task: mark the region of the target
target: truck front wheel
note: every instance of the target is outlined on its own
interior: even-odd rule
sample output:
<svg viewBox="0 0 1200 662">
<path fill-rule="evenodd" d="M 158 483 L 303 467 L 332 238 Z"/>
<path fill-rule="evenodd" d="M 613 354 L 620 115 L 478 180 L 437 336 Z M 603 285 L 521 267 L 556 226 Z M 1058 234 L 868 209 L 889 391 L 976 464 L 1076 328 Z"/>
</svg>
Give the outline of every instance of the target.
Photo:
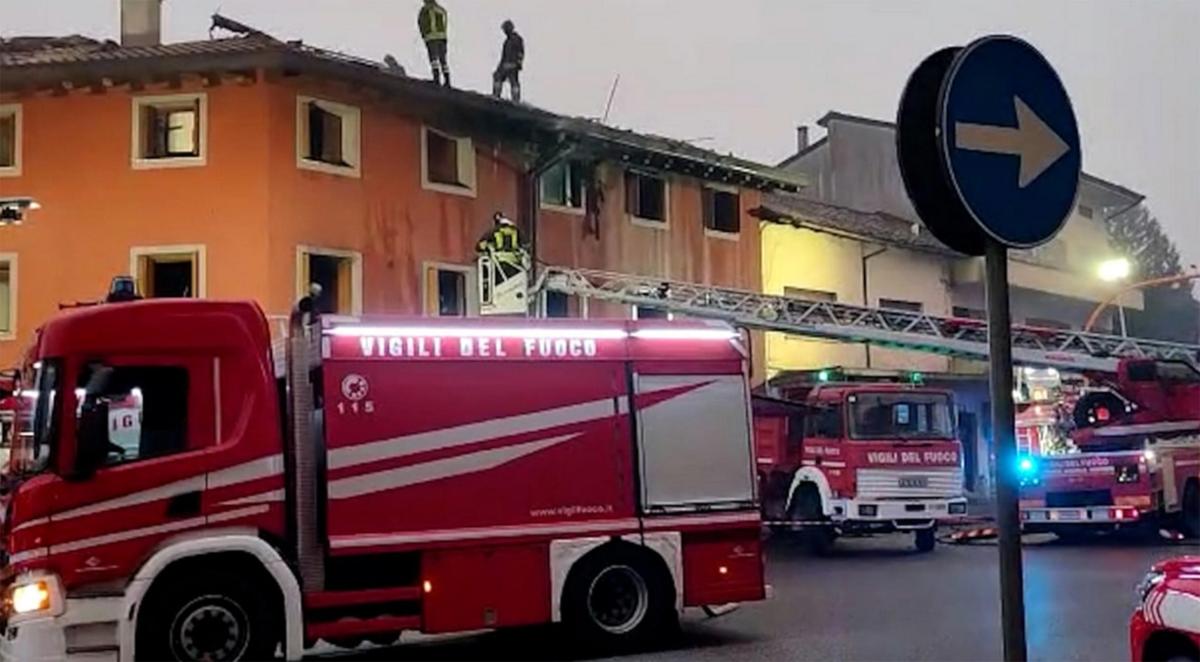
<svg viewBox="0 0 1200 662">
<path fill-rule="evenodd" d="M 599 549 L 583 559 L 571 572 L 564 590 L 563 619 L 582 639 L 604 649 L 624 649 L 641 646 L 674 630 L 677 620 L 674 604 L 675 592 L 670 577 L 642 550 L 618 544 Z"/>
<path fill-rule="evenodd" d="M 925 529 L 921 529 L 914 532 L 914 543 L 918 552 L 923 553 L 927 553 L 933 551 L 936 546 L 936 528 L 931 526 Z"/>
<path fill-rule="evenodd" d="M 196 662 L 212 660 L 229 661 L 270 659 L 274 657 L 278 636 L 260 591 L 255 591 L 244 578 L 221 576 L 180 577 L 169 585 L 157 587 L 139 609 L 140 615 L 137 631 L 137 660 L 170 660 Z"/>
</svg>

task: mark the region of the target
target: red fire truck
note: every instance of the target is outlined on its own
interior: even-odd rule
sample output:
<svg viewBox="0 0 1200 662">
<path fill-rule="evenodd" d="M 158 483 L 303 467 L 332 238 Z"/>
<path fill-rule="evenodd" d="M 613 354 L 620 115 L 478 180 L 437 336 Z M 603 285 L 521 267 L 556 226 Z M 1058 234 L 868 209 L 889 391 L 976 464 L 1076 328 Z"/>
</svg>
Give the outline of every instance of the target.
<svg viewBox="0 0 1200 662">
<path fill-rule="evenodd" d="M 1175 662 L 1200 662 L 1200 556 L 1174 558 L 1156 564 L 1138 586 L 1138 605 L 1130 624 L 1131 659 L 1135 662 L 1156 662 L 1160 660 Z"/>
<path fill-rule="evenodd" d="M 681 610 L 765 598 L 745 356 L 738 334 L 726 326 L 641 322 L 418 320 L 381 319 L 338 325 L 293 315 L 283 379 L 275 375 L 267 321 L 253 303 L 157 300 L 80 308 L 62 313 L 39 330 L 20 374 L 21 396 L 32 408 L 29 433 L 19 435 L 5 531 L 7 616 L 3 646 L 10 659 L 33 660 L 89 655 L 120 659 L 261 659 L 280 646 L 289 660 L 319 639 L 342 644 L 393 640 L 403 629 L 439 633 L 564 621 L 592 644 L 632 645 L 669 630 Z"/>
<path fill-rule="evenodd" d="M 755 436 L 764 518 L 781 529 L 800 529 L 819 554 L 828 551 L 838 535 L 912 531 L 917 549 L 924 552 L 934 549 L 936 525 L 958 520 L 966 515 L 960 444 L 956 437 L 952 393 L 910 385 L 850 383 L 817 385 L 806 393 L 801 405 L 789 400 L 755 399 Z"/>
<path fill-rule="evenodd" d="M 1177 526 L 1193 536 L 1200 536 L 1200 372 L 1188 362 L 1145 359 L 1122 359 L 1114 376 L 1094 375 L 1104 385 L 1084 393 L 1075 406 L 1073 442 L 1076 451 L 1058 455 L 1022 456 L 1018 468 L 1022 483 L 1021 505 L 1023 525 L 1028 532 L 1049 531 L 1065 537 L 1077 537 L 1097 532 L 1133 527 Z"/>
</svg>

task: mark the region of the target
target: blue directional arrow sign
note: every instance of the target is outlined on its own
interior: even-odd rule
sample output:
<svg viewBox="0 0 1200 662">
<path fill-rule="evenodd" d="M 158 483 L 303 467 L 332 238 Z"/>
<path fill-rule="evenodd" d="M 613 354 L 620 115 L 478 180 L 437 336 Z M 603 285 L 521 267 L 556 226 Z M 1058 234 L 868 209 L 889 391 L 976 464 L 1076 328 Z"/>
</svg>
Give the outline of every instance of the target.
<svg viewBox="0 0 1200 662">
<path fill-rule="evenodd" d="M 1040 53 L 1026 42 L 1011 36 L 989 36 L 973 42 L 957 55 L 942 85 L 939 119 L 939 139 L 948 176 L 964 207 L 986 233 L 1007 246 L 1026 248 L 1046 242 L 1060 230 L 1074 207 L 1082 161 L 1078 128 L 1068 94 L 1054 70 Z"/>
</svg>

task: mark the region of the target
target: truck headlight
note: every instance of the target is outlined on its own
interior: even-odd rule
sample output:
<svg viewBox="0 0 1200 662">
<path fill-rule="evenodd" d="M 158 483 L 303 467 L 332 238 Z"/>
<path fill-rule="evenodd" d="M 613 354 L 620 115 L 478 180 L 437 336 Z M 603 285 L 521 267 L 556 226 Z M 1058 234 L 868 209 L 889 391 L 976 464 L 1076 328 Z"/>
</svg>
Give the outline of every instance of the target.
<svg viewBox="0 0 1200 662">
<path fill-rule="evenodd" d="M 11 591 L 11 601 L 13 612 L 18 615 L 27 614 L 51 609 L 51 588 L 49 582 L 45 580 L 36 580 L 31 582 L 17 585 Z"/>
</svg>

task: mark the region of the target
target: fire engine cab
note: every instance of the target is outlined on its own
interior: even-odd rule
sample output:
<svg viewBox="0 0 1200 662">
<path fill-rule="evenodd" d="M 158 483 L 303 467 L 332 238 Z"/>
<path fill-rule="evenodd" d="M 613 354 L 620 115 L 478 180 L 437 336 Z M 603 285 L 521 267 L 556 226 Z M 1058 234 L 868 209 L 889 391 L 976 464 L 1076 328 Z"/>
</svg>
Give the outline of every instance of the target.
<svg viewBox="0 0 1200 662">
<path fill-rule="evenodd" d="M 960 444 L 957 439 L 952 394 L 941 390 L 898 384 L 821 384 L 808 391 L 800 402 L 755 398 L 755 419 L 758 469 L 762 486 L 764 517 L 776 528 L 804 531 L 817 552 L 826 553 L 838 535 L 912 531 L 917 549 L 924 552 L 934 549 L 936 525 L 962 519 L 968 510 L 963 491 Z"/>
<path fill-rule="evenodd" d="M 1069 452 L 1021 456 L 1018 471 L 1021 481 L 1021 515 L 1025 531 L 1050 531 L 1067 538 L 1131 527 L 1157 529 L 1162 526 L 1177 527 L 1192 536 L 1200 536 L 1200 372 L 1188 362 L 1145 359 L 1122 359 L 1115 375 L 1095 376 L 1100 385 L 1081 394 L 1073 410 L 1074 425 Z"/>
<path fill-rule="evenodd" d="M 1138 586 L 1138 604 L 1130 623 L 1131 659 L 1135 662 L 1154 662 L 1161 660 L 1176 662 L 1200 662 L 1200 557 L 1192 556 L 1166 560 L 1155 565 Z"/>
<path fill-rule="evenodd" d="M 738 333 L 725 325 L 581 321 L 378 319 L 339 324 L 295 312 L 277 377 L 267 321 L 254 303 L 156 300 L 82 307 L 62 313 L 39 329 L 20 373 L 18 398 L 31 417 L 16 439 L 4 530 L 7 559 L 4 652 L 11 659 L 263 659 L 279 649 L 292 660 L 319 639 L 342 645 L 392 641 L 404 630 L 442 633 L 563 621 L 584 641 L 605 646 L 634 645 L 668 631 L 684 607 L 723 608 L 765 597 L 745 355 Z"/>
</svg>

